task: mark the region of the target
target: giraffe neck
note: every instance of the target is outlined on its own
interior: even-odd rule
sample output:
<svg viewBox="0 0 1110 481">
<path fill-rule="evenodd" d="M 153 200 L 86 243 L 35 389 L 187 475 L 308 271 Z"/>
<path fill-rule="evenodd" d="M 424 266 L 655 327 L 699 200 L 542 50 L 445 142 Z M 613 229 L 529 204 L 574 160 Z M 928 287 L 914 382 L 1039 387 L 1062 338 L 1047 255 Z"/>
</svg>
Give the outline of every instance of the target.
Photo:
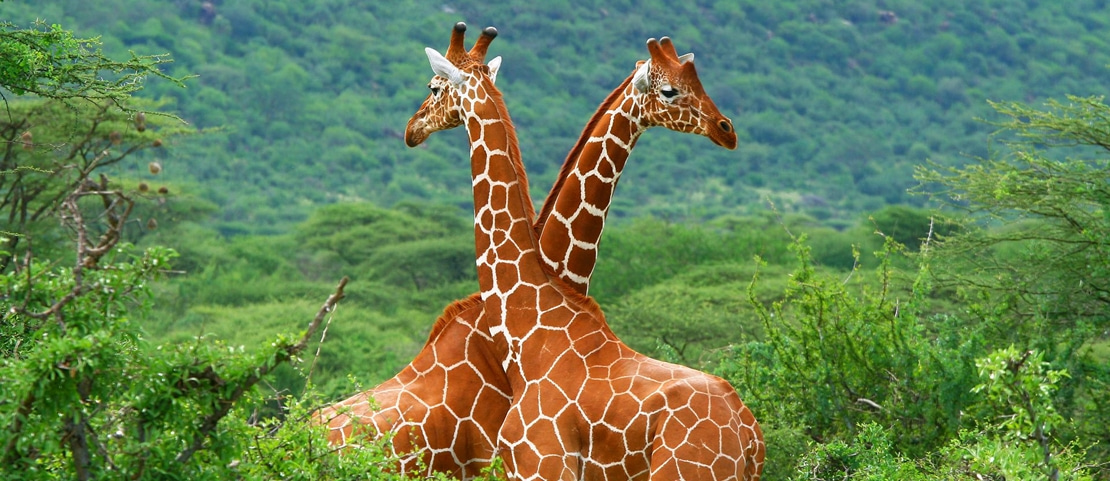
<svg viewBox="0 0 1110 481">
<path fill-rule="evenodd" d="M 532 225 L 535 214 L 528 192 L 527 182 L 514 129 L 500 94 L 487 80 L 477 85 L 471 108 L 464 110 L 465 122 L 470 140 L 474 205 L 476 260 L 481 294 L 488 312 L 491 308 L 500 311 L 487 314 L 500 317 L 503 323 L 508 317 L 506 311 L 516 303 L 525 302 L 522 296 L 513 294 L 535 289 L 548 281 L 536 252 L 537 243 Z M 535 309 L 534 303 L 524 306 Z"/>
<path fill-rule="evenodd" d="M 567 159 L 540 215 L 541 224 L 539 243 L 543 261 L 558 278 L 583 295 L 587 293 L 590 280 L 596 264 L 597 250 L 613 195 L 626 161 L 641 133 L 649 127 L 641 121 L 642 109 L 638 102 L 638 96 L 628 77 L 601 105 L 588 124 Z"/>
</svg>

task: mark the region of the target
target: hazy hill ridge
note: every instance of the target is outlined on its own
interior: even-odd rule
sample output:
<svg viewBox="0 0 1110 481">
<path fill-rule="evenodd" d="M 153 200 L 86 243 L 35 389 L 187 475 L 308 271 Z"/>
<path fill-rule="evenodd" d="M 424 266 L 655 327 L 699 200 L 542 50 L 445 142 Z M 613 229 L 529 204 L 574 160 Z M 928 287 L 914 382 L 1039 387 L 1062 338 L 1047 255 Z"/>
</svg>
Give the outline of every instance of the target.
<svg viewBox="0 0 1110 481">
<path fill-rule="evenodd" d="M 365 199 L 387 206 L 403 200 L 432 200 L 469 205 L 462 138 L 450 135 L 432 139 L 426 148 L 408 150 L 400 137 L 405 122 L 423 97 L 429 74 L 422 47 L 443 48 L 444 32 L 461 19 L 476 27 L 495 25 L 501 33 L 490 52 L 506 59 L 499 81 L 517 123 L 537 202 L 545 196 L 557 167 L 595 106 L 646 54 L 644 43 L 648 37 L 672 36 L 681 52 L 694 51 L 703 83 L 722 111 L 733 118 L 742 142 L 736 151 L 724 151 L 699 138 L 656 130 L 646 133 L 627 170 L 613 210 L 615 218 L 648 215 L 672 219 L 699 219 L 762 208 L 760 199 L 770 194 L 782 209 L 799 209 L 836 224 L 887 203 L 921 202 L 905 194 L 915 165 L 928 158 L 944 163 L 959 162 L 964 155 L 986 155 L 988 126 L 974 119 L 991 115 L 986 99 L 1037 102 L 1050 97 L 1100 94 L 1110 82 L 1110 14 L 1105 1 L 822 1 L 766 2 L 762 0 L 602 2 L 495 0 L 476 5 L 422 1 L 383 2 L 239 0 L 128 0 L 3 2 L 0 17 L 23 25 L 38 17 L 86 36 L 100 35 L 109 54 L 170 52 L 175 74 L 198 73 L 185 90 L 152 80 L 144 95 L 173 97 L 177 113 L 199 128 L 226 127 L 223 131 L 189 139 L 167 151 L 166 175 L 195 183 L 194 192 L 221 205 L 218 222 L 225 233 L 283 231 L 318 205 L 344 199 Z"/>
</svg>

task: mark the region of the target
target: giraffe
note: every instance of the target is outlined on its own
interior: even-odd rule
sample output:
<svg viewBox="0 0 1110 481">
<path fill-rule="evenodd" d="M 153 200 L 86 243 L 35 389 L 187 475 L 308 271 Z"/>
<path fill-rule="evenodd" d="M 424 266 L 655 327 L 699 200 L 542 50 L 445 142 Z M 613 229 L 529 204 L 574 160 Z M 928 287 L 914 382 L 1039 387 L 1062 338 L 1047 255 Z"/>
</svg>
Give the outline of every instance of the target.
<svg viewBox="0 0 1110 481">
<path fill-rule="evenodd" d="M 405 134 L 410 146 L 442 128 L 463 124 L 469 136 L 474 207 L 476 259 L 483 311 L 477 325 L 493 337 L 492 348 L 508 378 L 513 401 L 497 436 L 509 477 L 525 479 L 759 479 L 764 449 L 758 422 L 726 381 L 685 367 L 661 362 L 639 354 L 620 342 L 608 328 L 598 304 L 550 274 L 541 257 L 532 221 L 535 215 L 513 125 L 488 67 L 461 53 L 461 37 L 457 28 L 447 57 L 426 49 L 435 75 L 430 86 L 432 94 L 410 121 Z M 669 53 L 680 63 L 672 48 L 652 38 L 648 43 L 654 62 Z"/>
<path fill-rule="evenodd" d="M 578 142 L 569 154 L 542 208 L 537 226 L 541 256 L 551 271 L 576 291 L 586 295 L 596 261 L 597 251 L 609 206 L 626 161 L 640 135 L 650 127 L 660 126 L 673 130 L 706 136 L 717 145 L 732 150 L 737 146 L 737 137 L 730 120 L 722 115 L 704 90 L 694 67 L 693 52 L 679 57 L 670 38 L 664 37 L 658 42 L 648 41 L 650 60 L 638 64 L 632 74 L 606 98 L 585 128 Z"/>
<path fill-rule="evenodd" d="M 392 434 L 392 452 L 401 457 L 400 472 L 430 475 L 434 472 L 444 472 L 463 480 L 475 478 L 496 456 L 496 434 L 507 411 L 511 397 L 508 381 L 492 350 L 493 341 L 487 332 L 475 328 L 483 306 L 477 292 L 467 298 L 451 303 L 435 321 L 425 345 L 412 361 L 395 376 L 370 390 L 364 391 L 318 411 L 315 419 L 329 426 L 329 443 L 341 447 L 348 446 L 350 438 L 360 426 L 371 426 L 374 432 Z M 455 27 L 448 55 L 453 58 L 469 57 L 479 64 L 483 63 L 489 43 L 498 35 L 492 26 L 484 30 L 469 53 L 463 50 L 462 41 L 466 26 L 460 22 Z M 494 59 L 488 66 L 491 78 L 495 78 L 500 59 Z"/>
<path fill-rule="evenodd" d="M 394 449 L 424 452 L 428 470 L 445 471 L 464 479 L 474 476 L 492 457 L 494 437 L 507 408 L 507 389 L 504 373 L 490 361 L 489 337 L 473 327 L 481 306 L 473 297 L 451 305 L 437 321 L 426 345 L 410 365 L 388 382 L 333 406 L 329 413 L 334 416 L 343 404 L 351 409 L 350 417 L 369 419 L 378 429 L 395 431 Z M 535 227 L 538 234 L 546 218 L 566 229 L 563 240 L 576 233 L 574 241 L 569 243 L 549 234 L 557 229 L 542 229 L 543 236 L 557 239 L 553 244 L 541 240 L 541 253 L 556 252 L 548 246 L 555 245 L 562 259 L 571 259 L 571 246 L 596 245 L 602 230 L 591 225 L 602 223 L 618 177 L 637 137 L 647 128 L 656 125 L 709 137 L 714 143 L 730 149 L 735 148 L 736 137 L 727 118 L 721 116 L 700 85 L 693 67 L 691 54 L 678 58 L 668 38 L 659 43 L 669 50 L 670 61 L 644 62 L 608 96 L 593 116 L 568 157 Z M 596 255 L 576 256 L 574 275 L 564 275 L 564 279 L 574 279 L 570 286 L 585 295 Z M 355 424 L 342 413 L 333 419 L 333 443 L 342 444 Z M 478 395 L 449 397 L 445 384 L 449 374 L 453 391 Z M 421 143 L 427 136 L 408 139 L 411 147 Z M 675 115 L 678 105 L 689 110 L 685 115 Z M 401 427 L 410 428 L 419 434 L 409 437 Z M 382 409 L 372 411 L 371 396 Z M 587 213 L 601 211 L 600 220 Z M 636 116 L 631 110 L 632 105 L 640 106 Z"/>
</svg>

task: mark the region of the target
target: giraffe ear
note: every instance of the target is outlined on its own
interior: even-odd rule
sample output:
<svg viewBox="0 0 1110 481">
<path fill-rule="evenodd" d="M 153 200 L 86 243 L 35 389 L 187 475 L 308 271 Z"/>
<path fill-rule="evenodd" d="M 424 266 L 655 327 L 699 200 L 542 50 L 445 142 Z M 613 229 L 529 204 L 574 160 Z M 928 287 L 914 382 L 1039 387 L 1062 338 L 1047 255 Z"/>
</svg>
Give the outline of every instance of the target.
<svg viewBox="0 0 1110 481">
<path fill-rule="evenodd" d="M 647 93 L 650 89 L 651 85 L 649 72 L 651 67 L 651 60 L 648 60 L 641 65 L 633 75 L 632 83 L 637 90 L 642 93 Z"/>
<path fill-rule="evenodd" d="M 502 57 L 498 56 L 488 62 L 487 66 L 488 66 L 490 72 L 489 76 L 492 83 L 495 83 L 498 72 L 501 65 Z"/>
<path fill-rule="evenodd" d="M 463 77 L 461 71 L 442 55 L 437 51 L 431 48 L 426 48 L 425 51 L 429 59 L 430 65 L 434 73 L 449 80 L 453 85 L 457 86 L 463 83 Z"/>
<path fill-rule="evenodd" d="M 694 53 L 690 53 L 686 54 L 679 57 L 678 58 L 680 64 L 684 64 L 688 62 L 692 62 L 694 59 Z"/>
</svg>

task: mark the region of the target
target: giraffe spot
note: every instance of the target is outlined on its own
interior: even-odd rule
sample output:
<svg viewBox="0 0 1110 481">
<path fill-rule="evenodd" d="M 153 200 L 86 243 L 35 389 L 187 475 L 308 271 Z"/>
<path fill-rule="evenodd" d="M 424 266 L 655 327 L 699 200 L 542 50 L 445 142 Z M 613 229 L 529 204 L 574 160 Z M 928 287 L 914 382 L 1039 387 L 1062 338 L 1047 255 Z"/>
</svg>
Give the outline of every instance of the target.
<svg viewBox="0 0 1110 481">
<path fill-rule="evenodd" d="M 442 343 L 435 343 L 434 350 L 437 360 L 437 365 L 444 366 L 453 366 L 465 361 L 467 356 L 465 351 L 466 346 L 461 343 L 447 342 Z"/>
<path fill-rule="evenodd" d="M 613 179 L 614 184 L 613 188 L 615 189 L 615 184 L 618 170 L 623 169 L 625 157 L 621 156 L 616 159 L 609 157 L 600 160 L 595 170 L 597 171 L 598 175 L 605 179 Z"/>
<path fill-rule="evenodd" d="M 588 370 L 588 378 L 589 382 L 595 382 L 598 380 L 607 380 L 610 376 L 611 369 L 605 365 L 599 365 L 589 361 L 590 366 Z"/>
<path fill-rule="evenodd" d="M 578 215 L 572 225 L 572 236 L 575 241 L 582 243 L 593 245 L 597 243 L 600 238 L 604 225 L 604 220 L 605 210 L 608 206 L 608 200 L 598 205 L 592 205 L 579 211 Z M 599 186 L 602 182 L 595 177 L 591 177 L 586 179 L 587 188 L 601 188 L 608 192 L 611 186 Z"/>
<path fill-rule="evenodd" d="M 493 225 L 494 219 L 494 215 L 491 211 L 487 209 L 483 209 L 478 215 L 476 221 L 480 227 L 481 227 L 485 230 L 491 230 Z"/>
<path fill-rule="evenodd" d="M 650 465 L 646 455 L 627 456 L 622 465 L 609 466 L 605 470 L 606 479 L 647 479 L 650 468 Z"/>
<path fill-rule="evenodd" d="M 710 467 L 700 463 L 700 459 L 695 460 L 689 459 L 685 459 L 677 456 L 676 464 L 679 472 L 679 477 L 674 479 L 718 479 L 714 477 Z"/>
<path fill-rule="evenodd" d="M 539 468 L 541 459 L 540 455 L 533 450 L 528 444 L 521 444 L 511 448 L 510 457 L 512 466 L 506 466 L 512 468 L 515 472 L 524 473 L 536 472 Z"/>
<path fill-rule="evenodd" d="M 512 288 L 518 284 L 519 280 L 518 268 L 516 264 L 505 262 L 497 262 L 494 267 L 494 277 L 496 284 L 497 291 L 504 293 L 509 292 Z"/>
<path fill-rule="evenodd" d="M 405 413 L 406 419 L 418 421 L 422 421 L 427 414 L 425 406 L 438 404 L 442 403 L 443 395 L 442 391 L 430 390 L 426 393 L 404 390 L 396 401 L 398 405 L 411 407 Z"/>
<path fill-rule="evenodd" d="M 561 293 L 554 289 L 548 288 L 544 288 L 539 294 L 538 305 L 540 310 L 544 312 L 548 312 L 564 304 L 565 303 L 565 299 Z"/>
<path fill-rule="evenodd" d="M 720 413 L 726 413 L 731 414 L 734 410 L 730 407 L 726 397 L 719 395 L 709 395 L 707 401 L 709 402 L 705 412 L 712 416 L 713 414 Z M 730 419 L 732 416 L 728 416 Z"/>
<path fill-rule="evenodd" d="M 594 223 L 605 224 L 604 213 L 609 207 L 609 202 L 613 200 L 613 189 L 617 184 L 597 176 L 587 176 L 583 181 L 583 192 L 588 192 L 585 196 L 594 203 L 585 202 L 590 206 L 587 211 L 592 213 L 599 218 L 599 221 L 583 219 L 582 223 Z M 597 231 L 601 230 L 601 226 L 598 226 Z"/>
<path fill-rule="evenodd" d="M 524 414 L 521 410 L 521 404 L 517 404 L 511 408 L 498 432 L 498 437 L 507 444 L 512 445 L 519 444 L 524 438 L 525 429 L 524 422 Z"/>
<path fill-rule="evenodd" d="M 508 208 L 509 198 L 509 193 L 508 186 L 501 184 L 493 186 L 493 187 L 489 197 L 490 201 L 490 207 L 495 211 L 499 212 L 504 211 Z"/>
<path fill-rule="evenodd" d="M 576 469 L 572 469 L 567 465 L 569 460 L 564 458 L 563 455 L 550 454 L 544 457 L 540 464 L 539 469 L 541 473 L 561 473 L 557 479 L 573 479 Z"/>
<path fill-rule="evenodd" d="M 598 138 L 592 138 L 590 142 L 584 145 L 581 152 L 578 157 L 581 163 L 585 159 L 598 159 L 599 164 L 601 160 L 608 158 L 612 154 L 604 151 L 605 142 Z M 594 169 L 587 163 L 582 163 L 577 172 L 580 176 Z"/>
<path fill-rule="evenodd" d="M 582 346 L 586 348 L 593 346 L 598 346 L 598 348 L 591 349 L 587 354 L 588 355 L 587 362 L 592 366 L 598 366 L 603 367 L 613 374 L 603 377 L 608 380 L 615 377 L 615 371 L 611 368 L 621 357 L 620 349 L 604 348 L 598 345 L 607 344 L 610 340 L 598 331 L 575 339 L 581 339 L 576 341 L 576 346 Z"/>
<path fill-rule="evenodd" d="M 622 139 L 632 139 L 632 124 L 626 116 L 611 116 L 611 122 L 610 131 L 612 135 Z"/>
<path fill-rule="evenodd" d="M 611 426 L 600 424 L 592 424 L 589 429 L 589 449 L 588 454 L 590 459 L 596 463 L 608 465 L 608 464 L 621 463 L 624 459 L 627 452 L 625 448 L 624 433 Z"/>
<path fill-rule="evenodd" d="M 474 198 L 479 199 L 488 199 L 491 191 L 491 185 L 489 181 L 485 179 L 480 181 L 474 182 L 472 186 Z M 475 205 L 475 213 L 482 207 Z M 482 210 L 489 211 L 488 207 Z"/>
<path fill-rule="evenodd" d="M 491 232 L 491 243 L 493 248 L 498 250 L 496 253 L 498 259 L 505 260 L 511 260 L 516 258 L 516 255 L 507 255 L 507 253 L 500 251 L 506 247 L 513 247 L 510 241 L 511 237 L 507 231 L 500 229 L 496 229 Z M 500 214 L 494 214 L 495 219 Z M 519 254 L 519 250 L 515 253 Z"/>
<path fill-rule="evenodd" d="M 593 249 L 584 249 L 578 246 L 572 246 L 567 260 L 566 269 L 567 270 L 583 277 L 589 277 L 593 270 L 593 268 L 596 264 L 597 250 Z"/>
<path fill-rule="evenodd" d="M 539 394 L 539 414 L 544 417 L 553 418 L 567 407 L 571 400 L 566 397 L 565 391 L 558 389 L 552 384 L 548 382 L 541 382 L 536 388 Z"/>
<path fill-rule="evenodd" d="M 488 264 L 489 260 L 486 260 L 485 263 L 481 263 L 477 264 L 477 271 L 479 279 L 488 279 L 492 278 L 493 274 L 492 267 Z"/>
<path fill-rule="evenodd" d="M 494 122 L 484 125 L 485 129 L 483 133 L 483 139 L 493 150 L 508 151 L 507 138 L 507 131 L 505 122 Z M 507 161 L 505 166 L 511 168 Z"/>
<path fill-rule="evenodd" d="M 428 373 L 438 365 L 436 361 L 435 356 L 437 350 L 433 350 L 432 355 L 427 356 L 419 355 L 414 358 L 414 360 L 409 364 L 416 373 Z"/>
<path fill-rule="evenodd" d="M 683 478 L 679 469 L 678 462 L 672 455 L 668 457 L 664 457 L 663 461 L 652 467 L 652 479 L 671 479 L 675 480 L 684 479 L 698 479 L 696 478 Z M 655 456 L 663 457 L 663 455 L 657 455 Z"/>
<path fill-rule="evenodd" d="M 510 228 L 510 236 L 513 241 L 515 255 L 519 256 L 521 248 L 535 249 L 531 242 L 523 239 L 529 239 L 535 232 L 531 224 L 521 219 L 516 219 Z"/>
<path fill-rule="evenodd" d="M 464 362 L 460 362 L 446 370 L 446 378 L 441 381 L 442 384 L 447 384 L 449 379 L 450 384 L 446 388 L 459 393 L 472 393 L 467 395 L 472 397 L 473 393 L 482 387 L 483 383 L 479 373 L 469 364 Z"/>
<path fill-rule="evenodd" d="M 554 264 L 553 267 L 561 265 L 566 256 L 570 244 L 569 231 L 566 225 L 561 222 L 549 222 L 545 224 L 540 239 L 540 251 L 546 259 L 549 265 Z"/>
<path fill-rule="evenodd" d="M 687 438 L 687 443 L 692 446 L 693 454 L 707 451 L 713 453 L 718 453 L 722 452 L 722 433 L 728 431 L 723 431 L 718 425 L 707 419 L 703 419 L 697 423 L 691 428 Z"/>
<path fill-rule="evenodd" d="M 515 309 L 513 315 L 526 316 L 533 320 L 538 313 L 531 307 L 536 305 L 538 293 L 534 288 L 526 286 L 520 286 L 514 292 L 515 302 L 517 302 L 522 306 L 528 306 Z"/>
<path fill-rule="evenodd" d="M 608 136 L 605 140 L 605 148 L 608 158 L 612 158 L 616 157 L 621 158 L 627 158 L 629 151 L 627 147 L 628 144 L 623 143 L 619 137 L 613 136 Z"/>
<path fill-rule="evenodd" d="M 585 365 L 580 358 L 572 353 L 564 355 L 552 366 L 550 379 L 552 383 L 558 386 L 564 395 L 574 395 L 581 391 L 582 386 L 585 382 L 587 377 Z M 565 402 L 571 402 L 567 398 Z"/>
<path fill-rule="evenodd" d="M 491 389 L 481 389 L 477 396 L 473 396 L 474 404 L 474 411 L 472 415 L 476 421 L 480 422 L 483 426 L 496 426 L 500 424 L 504 417 L 509 407 L 509 400 L 500 394 Z M 460 398 L 467 399 L 465 395 Z"/>
</svg>

